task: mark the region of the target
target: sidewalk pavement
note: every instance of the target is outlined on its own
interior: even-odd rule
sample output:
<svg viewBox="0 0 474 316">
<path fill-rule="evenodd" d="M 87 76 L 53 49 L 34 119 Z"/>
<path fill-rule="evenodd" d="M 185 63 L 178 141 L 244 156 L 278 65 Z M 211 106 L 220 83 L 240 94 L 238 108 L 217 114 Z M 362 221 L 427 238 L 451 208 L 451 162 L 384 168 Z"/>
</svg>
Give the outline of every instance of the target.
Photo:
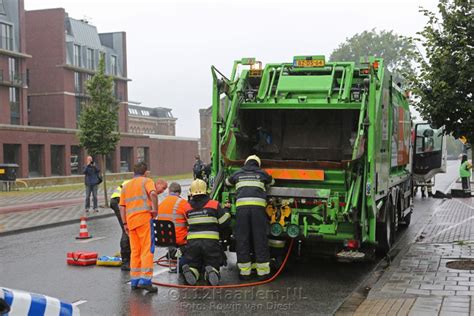
<svg viewBox="0 0 474 316">
<path fill-rule="evenodd" d="M 112 216 L 115 214 L 111 209 L 103 207 L 103 193 L 99 192 L 98 196 L 99 204 L 99 212 L 96 213 L 91 210 L 88 215 L 84 211 L 84 201 L 85 193 L 84 189 L 59 192 L 54 192 L 23 194 L 19 197 L 15 196 L 0 197 L 0 205 L 6 205 L 0 208 L 0 235 L 12 234 L 39 228 L 44 228 L 73 223 L 79 223 L 81 217 L 86 216 L 91 220 Z M 189 185 L 191 181 L 190 179 L 176 181 L 182 185 L 183 196 L 186 196 Z M 160 200 L 164 198 L 165 194 L 159 196 Z M 111 188 L 108 197 L 115 188 Z"/>
<path fill-rule="evenodd" d="M 474 270 L 461 270 L 448 268 L 446 264 L 451 261 L 474 259 L 474 198 L 454 198 L 450 200 L 444 200 L 438 205 L 414 243 L 407 248 L 401 251 L 381 277 L 372 288 L 364 302 L 357 309 L 353 315 L 468 315 L 474 312 Z"/>
</svg>

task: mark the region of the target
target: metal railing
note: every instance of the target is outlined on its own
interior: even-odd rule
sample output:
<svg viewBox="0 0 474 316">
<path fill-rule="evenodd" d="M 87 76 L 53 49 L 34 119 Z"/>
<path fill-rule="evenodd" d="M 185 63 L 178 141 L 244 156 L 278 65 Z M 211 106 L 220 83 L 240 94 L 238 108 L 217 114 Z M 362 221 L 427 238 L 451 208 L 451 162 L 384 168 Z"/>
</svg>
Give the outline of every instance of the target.
<svg viewBox="0 0 474 316">
<path fill-rule="evenodd" d="M 1 68 L 0 70 L 0 83 L 4 84 L 5 85 L 18 86 L 22 87 L 26 86 L 27 79 L 26 73 L 23 74 L 15 72 L 16 73 L 4 72 Z"/>
</svg>

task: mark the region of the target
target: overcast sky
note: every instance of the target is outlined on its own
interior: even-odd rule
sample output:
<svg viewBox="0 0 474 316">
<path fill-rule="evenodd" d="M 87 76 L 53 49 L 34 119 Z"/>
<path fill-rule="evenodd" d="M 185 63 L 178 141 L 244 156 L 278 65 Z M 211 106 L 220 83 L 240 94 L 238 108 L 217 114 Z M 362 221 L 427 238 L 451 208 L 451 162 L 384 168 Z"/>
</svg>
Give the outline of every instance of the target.
<svg viewBox="0 0 474 316">
<path fill-rule="evenodd" d="M 199 137 L 199 109 L 209 107 L 211 100 L 211 80 L 210 66 L 214 65 L 226 74 L 230 72 L 233 60 L 245 57 L 255 57 L 264 63 L 292 61 L 293 55 L 330 55 L 331 51 L 347 38 L 357 33 L 374 28 L 394 31 L 402 35 L 413 35 L 422 28 L 427 20 L 418 12 L 419 6 L 434 10 L 438 1 L 431 0 L 375 0 L 371 1 L 337 0 L 326 1 L 306 0 L 205 0 L 135 0 L 131 1 L 117 0 L 25 0 L 26 10 L 62 7 L 74 18 L 80 19 L 85 17 L 102 32 L 123 31 L 127 32 L 128 54 L 128 77 L 132 79 L 129 85 L 129 100 L 141 102 L 145 106 L 155 107 L 159 106 L 172 108 L 177 120 L 177 136 Z"/>
</svg>

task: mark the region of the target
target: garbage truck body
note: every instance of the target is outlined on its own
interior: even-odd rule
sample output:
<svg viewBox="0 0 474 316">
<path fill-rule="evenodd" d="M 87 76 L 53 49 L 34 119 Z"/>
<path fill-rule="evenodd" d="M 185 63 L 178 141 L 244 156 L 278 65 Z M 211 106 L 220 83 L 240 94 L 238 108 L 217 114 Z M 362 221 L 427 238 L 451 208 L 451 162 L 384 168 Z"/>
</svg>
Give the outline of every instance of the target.
<svg viewBox="0 0 474 316">
<path fill-rule="evenodd" d="M 224 179 L 243 166 L 247 156 L 255 154 L 261 158 L 262 166 L 275 180 L 275 184 L 267 189 L 267 212 L 270 223 L 270 234 L 275 237 L 296 238 L 300 244 L 308 244 L 312 250 L 328 249 L 340 259 L 362 259 L 369 256 L 377 249 L 383 252 L 389 251 L 394 242 L 397 229 L 410 223 L 412 211 L 412 124 L 407 97 L 386 68 L 383 59 L 370 57 L 358 66 L 353 62 L 327 62 L 324 56 L 295 56 L 292 62 L 263 64 L 253 58 L 244 58 L 235 62 L 229 79 L 212 66 L 213 77 L 211 177 L 212 197 L 223 202 L 229 200 L 234 205 L 231 213 L 235 214 L 235 188 L 225 186 Z"/>
</svg>

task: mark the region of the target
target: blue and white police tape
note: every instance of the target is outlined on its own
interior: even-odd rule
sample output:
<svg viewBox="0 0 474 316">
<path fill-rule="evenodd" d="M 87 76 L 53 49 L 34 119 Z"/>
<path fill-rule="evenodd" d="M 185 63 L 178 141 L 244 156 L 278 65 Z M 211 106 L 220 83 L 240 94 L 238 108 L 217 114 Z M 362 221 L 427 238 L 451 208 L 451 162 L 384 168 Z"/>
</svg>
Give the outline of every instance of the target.
<svg viewBox="0 0 474 316">
<path fill-rule="evenodd" d="M 43 295 L 25 292 L 24 291 L 16 290 L 0 287 L 0 298 L 4 299 L 10 307 L 10 312 L 5 315 L 12 316 L 76 316 L 80 315 L 78 307 L 71 304 L 63 302 L 58 299 Z"/>
</svg>

